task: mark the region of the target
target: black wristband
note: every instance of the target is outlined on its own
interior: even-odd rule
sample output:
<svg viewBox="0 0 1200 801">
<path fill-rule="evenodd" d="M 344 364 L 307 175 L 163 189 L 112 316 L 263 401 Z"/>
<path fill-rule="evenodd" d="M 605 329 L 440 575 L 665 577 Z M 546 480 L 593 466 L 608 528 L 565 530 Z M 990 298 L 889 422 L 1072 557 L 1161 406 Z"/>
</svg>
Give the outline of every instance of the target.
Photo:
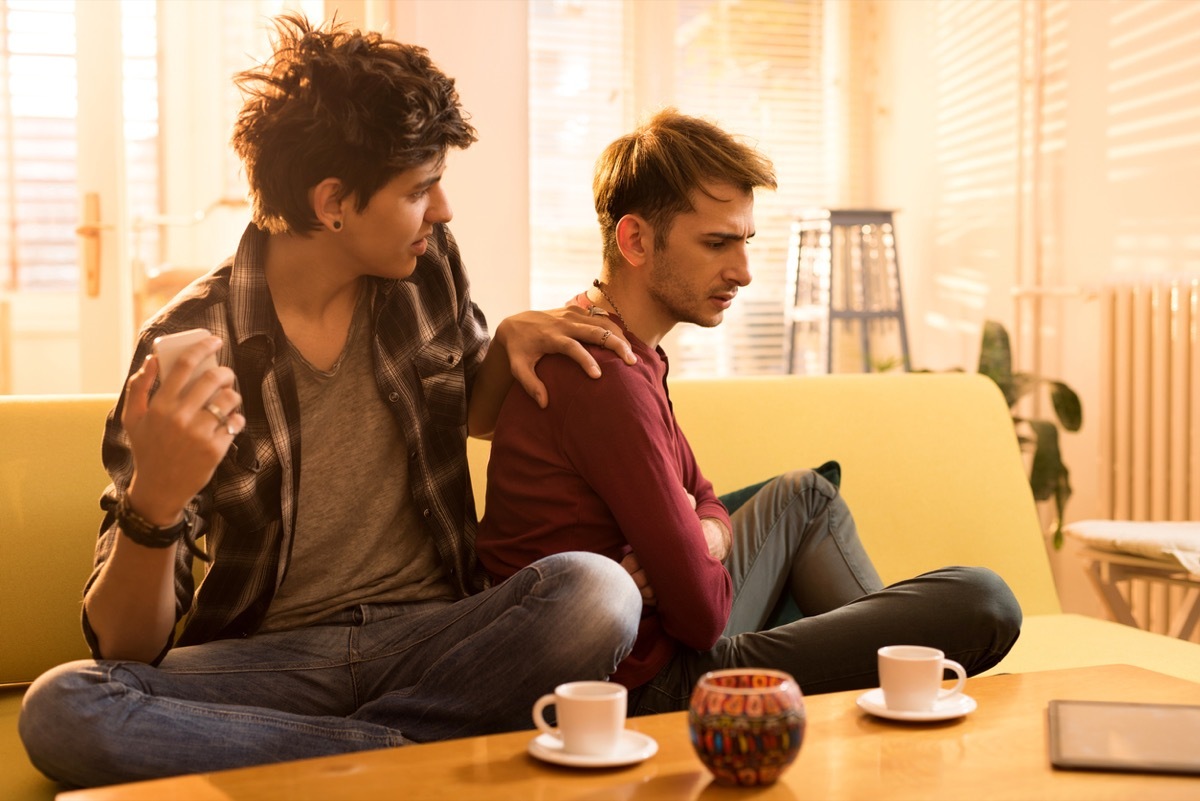
<svg viewBox="0 0 1200 801">
<path fill-rule="evenodd" d="M 190 523 L 190 517 L 186 509 L 183 519 L 174 525 L 166 528 L 155 526 L 141 516 L 129 506 L 127 495 L 122 494 L 116 510 L 116 520 L 121 530 L 129 539 L 142 546 L 153 548 L 165 548 L 173 546 L 182 538 Z"/>
</svg>

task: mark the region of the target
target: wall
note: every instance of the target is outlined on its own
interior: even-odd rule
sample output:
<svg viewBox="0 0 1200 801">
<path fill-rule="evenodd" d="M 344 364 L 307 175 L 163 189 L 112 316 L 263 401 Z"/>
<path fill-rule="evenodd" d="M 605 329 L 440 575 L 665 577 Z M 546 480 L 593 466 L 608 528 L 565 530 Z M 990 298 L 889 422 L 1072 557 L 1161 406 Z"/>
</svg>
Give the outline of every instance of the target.
<svg viewBox="0 0 1200 801">
<path fill-rule="evenodd" d="M 877 78 L 874 87 L 875 205 L 899 208 L 898 234 L 915 363 L 936 369 L 976 367 L 979 324 L 990 317 L 1006 323 L 1015 336 L 1020 367 L 1063 380 L 1079 392 L 1084 406 L 1084 430 L 1065 435 L 1064 450 L 1075 492 L 1067 509 L 1067 520 L 1099 516 L 1100 446 L 1095 424 L 1100 407 L 1100 311 L 1089 292 L 1114 275 L 1196 271 L 1200 261 L 1200 192 L 1200 65 L 1193 42 L 1200 36 L 1198 4 L 1173 2 L 908 2 L 873 2 Z M 1090 590 L 1070 575 L 1064 604 L 1094 608 Z M 1050 294 L 1014 297 L 1015 287 L 1045 288 Z M 1042 48 L 1021 47 L 1039 29 Z"/>
<path fill-rule="evenodd" d="M 452 153 L 444 179 L 456 217 L 451 226 L 460 244 L 472 281 L 472 293 L 477 304 L 483 309 L 493 330 L 502 318 L 529 307 L 528 136 L 526 3 L 522 0 L 458 0 L 449 3 L 432 0 L 394 0 L 392 36 L 427 48 L 437 65 L 455 79 L 462 102 L 480 139 L 466 151 Z"/>
</svg>

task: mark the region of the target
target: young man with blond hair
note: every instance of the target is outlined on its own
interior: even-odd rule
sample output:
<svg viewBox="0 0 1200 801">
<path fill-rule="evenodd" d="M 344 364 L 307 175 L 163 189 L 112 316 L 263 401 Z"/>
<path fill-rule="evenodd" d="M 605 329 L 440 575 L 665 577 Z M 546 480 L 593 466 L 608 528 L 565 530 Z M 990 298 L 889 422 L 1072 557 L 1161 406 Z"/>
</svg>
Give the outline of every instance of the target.
<svg viewBox="0 0 1200 801">
<path fill-rule="evenodd" d="M 634 650 L 612 677 L 629 686 L 631 714 L 684 709 L 697 678 L 710 669 L 757 666 L 788 670 L 809 694 L 875 686 L 877 648 L 896 643 L 936 646 L 975 674 L 999 662 L 1018 637 L 1021 615 L 1016 599 L 1001 578 L 985 568 L 950 567 L 884 587 L 858 537 L 852 517 L 838 490 L 835 465 L 823 471 L 799 470 L 768 480 L 731 516 L 704 477 L 674 417 L 667 388 L 668 359 L 658 343 L 679 322 L 715 327 L 751 277 L 747 249 L 754 234 L 754 189 L 775 186 L 773 167 L 765 157 L 708 122 L 667 109 L 609 146 L 598 160 L 593 187 L 605 254 L 598 279 L 573 301 L 583 310 L 615 320 L 639 358 L 629 370 L 607 369 L 613 355 L 596 352 L 604 373 L 598 382 L 582 381 L 565 358 L 545 358 L 538 367 L 552 400 L 544 411 L 518 391 L 510 391 L 500 414 L 491 450 L 486 507 L 476 544 L 481 562 L 498 581 L 550 554 L 579 551 L 596 552 L 625 565 L 640 586 L 645 606 Z M 790 597 L 804 616 L 768 629 L 774 612 Z M 729 420 L 729 437 L 737 436 L 737 419 Z"/>
</svg>

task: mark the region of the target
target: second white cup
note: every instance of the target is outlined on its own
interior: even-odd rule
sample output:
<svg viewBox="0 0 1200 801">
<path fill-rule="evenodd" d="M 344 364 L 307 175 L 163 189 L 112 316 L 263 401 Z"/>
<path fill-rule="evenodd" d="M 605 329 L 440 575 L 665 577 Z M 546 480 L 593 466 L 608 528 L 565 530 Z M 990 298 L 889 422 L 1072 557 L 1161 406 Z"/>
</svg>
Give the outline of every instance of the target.
<svg viewBox="0 0 1200 801">
<path fill-rule="evenodd" d="M 909 712 L 931 712 L 937 703 L 961 694 L 966 678 L 966 672 L 962 665 L 953 660 L 947 659 L 941 650 L 926 646 L 894 645 L 878 649 L 878 671 L 885 704 L 889 710 Z M 957 674 L 957 683 L 952 687 L 944 690 L 941 686 L 946 668 Z"/>
<path fill-rule="evenodd" d="M 554 693 L 542 696 L 533 707 L 533 720 L 538 729 L 560 739 L 564 753 L 583 756 L 601 756 L 617 752 L 625 725 L 627 701 L 627 689 L 620 684 L 598 681 L 579 681 L 566 683 L 557 686 Z M 556 711 L 557 727 L 551 727 L 544 718 L 544 709 L 552 704 Z"/>
</svg>

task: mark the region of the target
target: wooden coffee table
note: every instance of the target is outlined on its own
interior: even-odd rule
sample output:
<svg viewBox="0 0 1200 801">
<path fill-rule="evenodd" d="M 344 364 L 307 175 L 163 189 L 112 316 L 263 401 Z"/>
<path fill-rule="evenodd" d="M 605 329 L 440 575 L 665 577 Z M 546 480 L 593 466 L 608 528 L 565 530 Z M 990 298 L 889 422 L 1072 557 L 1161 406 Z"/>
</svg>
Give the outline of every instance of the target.
<svg viewBox="0 0 1200 801">
<path fill-rule="evenodd" d="M 800 801 L 804 799 L 1082 799 L 1200 799 L 1200 777 L 1057 771 L 1047 763 L 1046 708 L 1050 699 L 1087 699 L 1200 704 L 1200 684 L 1129 666 L 1106 666 L 969 679 L 965 691 L 979 702 L 976 712 L 955 721 L 916 724 L 888 722 L 865 714 L 856 707 L 857 691 L 807 697 L 808 729 L 800 756 L 775 786 L 750 791 L 716 786 L 691 749 L 685 712 L 632 719 L 628 725 L 657 739 L 659 752 L 641 764 L 623 768 L 573 769 L 545 764 L 528 755 L 526 747 L 536 732 L 526 731 L 63 793 L 59 801 L 109 801 L 113 799 L 196 799 L 200 801 L 280 799 L 412 799 L 545 801 L 638 801 L 652 799 L 740 799 Z"/>
</svg>

